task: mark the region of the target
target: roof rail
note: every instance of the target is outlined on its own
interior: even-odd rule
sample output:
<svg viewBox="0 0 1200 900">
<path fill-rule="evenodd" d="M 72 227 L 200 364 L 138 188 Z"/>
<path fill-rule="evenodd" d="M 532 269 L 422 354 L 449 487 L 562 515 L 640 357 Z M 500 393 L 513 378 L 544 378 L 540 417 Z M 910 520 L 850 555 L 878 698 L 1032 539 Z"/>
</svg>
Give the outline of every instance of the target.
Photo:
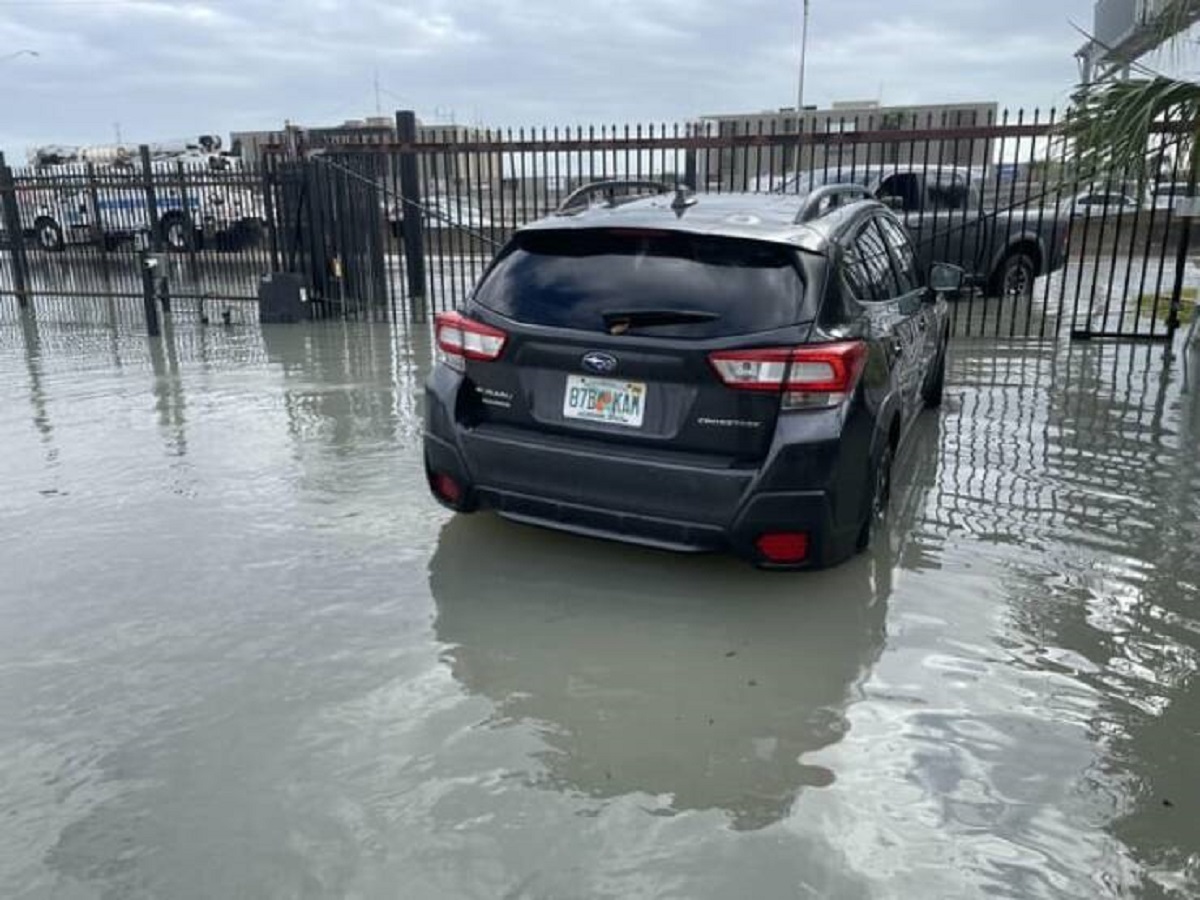
<svg viewBox="0 0 1200 900">
<path fill-rule="evenodd" d="M 659 181 L 636 179 L 615 179 L 594 182 L 580 187 L 564 198 L 556 210 L 556 215 L 565 215 L 587 206 L 594 195 L 607 194 L 609 206 L 619 205 L 616 192 L 623 189 L 643 189 L 652 191 L 657 194 L 664 194 L 678 191 L 677 187 Z M 629 202 L 636 198 L 627 198 L 624 202 Z"/>
<path fill-rule="evenodd" d="M 854 184 L 837 184 L 820 187 L 808 193 L 795 220 L 796 224 L 803 224 L 820 218 L 832 210 L 855 200 L 874 199 L 873 194 L 863 186 Z M 829 200 L 829 206 L 822 212 L 822 203 Z"/>
</svg>

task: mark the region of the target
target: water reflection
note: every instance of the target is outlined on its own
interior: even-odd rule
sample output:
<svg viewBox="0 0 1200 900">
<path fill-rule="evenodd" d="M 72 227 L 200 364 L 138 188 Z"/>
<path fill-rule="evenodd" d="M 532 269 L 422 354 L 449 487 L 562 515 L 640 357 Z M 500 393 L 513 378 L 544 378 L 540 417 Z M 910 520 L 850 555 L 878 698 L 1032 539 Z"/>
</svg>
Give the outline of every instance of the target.
<svg viewBox="0 0 1200 900">
<path fill-rule="evenodd" d="M 494 723 L 530 722 L 547 742 L 545 786 L 607 799 L 638 792 L 662 798 L 662 811 L 724 810 L 737 830 L 759 829 L 786 817 L 799 791 L 832 785 L 837 773 L 805 762 L 805 755 L 840 740 L 846 729 L 845 710 L 883 649 L 889 595 L 899 559 L 920 566 L 921 553 L 908 551 L 915 492 L 900 489 L 891 539 L 877 541 L 874 550 L 833 571 L 798 576 L 758 573 L 731 559 L 678 557 L 529 529 L 486 516 L 455 518 L 445 526 L 431 563 L 430 586 L 438 607 L 436 629 L 455 677 L 469 690 L 495 703 Z M 919 428 L 905 464 L 931 460 L 937 424 L 931 419 Z"/>
</svg>

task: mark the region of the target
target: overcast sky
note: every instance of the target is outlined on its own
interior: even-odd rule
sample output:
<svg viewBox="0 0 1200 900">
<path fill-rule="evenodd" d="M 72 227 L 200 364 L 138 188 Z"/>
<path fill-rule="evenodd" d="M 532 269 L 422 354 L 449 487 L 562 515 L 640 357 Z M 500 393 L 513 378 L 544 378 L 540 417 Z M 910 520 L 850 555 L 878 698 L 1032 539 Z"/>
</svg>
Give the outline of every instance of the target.
<svg viewBox="0 0 1200 900">
<path fill-rule="evenodd" d="M 801 0 L 202 0 L 0 0 L 0 149 L 21 155 L 32 143 L 108 143 L 119 121 L 124 141 L 137 142 L 278 126 L 286 119 L 303 124 L 329 124 L 374 113 L 377 69 L 385 114 L 399 107 L 415 108 L 423 120 L 506 126 L 684 120 L 703 113 L 751 111 L 794 104 Z M 1069 21 L 1089 26 L 1093 0 L 813 0 L 806 101 L 824 105 L 834 100 L 870 98 L 895 103 L 997 100 L 1003 105 L 1062 105 L 1077 75 L 1073 54 L 1082 40 Z M 40 56 L 2 57 L 26 47 Z"/>
</svg>

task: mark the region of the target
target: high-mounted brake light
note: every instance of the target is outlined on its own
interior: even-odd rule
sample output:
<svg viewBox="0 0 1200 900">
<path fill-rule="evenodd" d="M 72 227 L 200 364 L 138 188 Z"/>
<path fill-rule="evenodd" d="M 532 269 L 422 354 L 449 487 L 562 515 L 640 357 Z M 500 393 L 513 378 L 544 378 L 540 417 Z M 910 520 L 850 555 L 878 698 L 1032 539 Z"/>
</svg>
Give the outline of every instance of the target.
<svg viewBox="0 0 1200 900">
<path fill-rule="evenodd" d="M 867 345 L 861 341 L 806 345 L 790 348 L 769 348 L 710 353 L 709 361 L 716 373 L 727 386 L 735 389 L 783 394 L 784 409 L 826 408 L 839 405 L 853 395 L 867 360 Z"/>
<path fill-rule="evenodd" d="M 436 341 L 445 361 L 454 368 L 461 370 L 465 364 L 465 360 L 484 361 L 494 361 L 500 357 L 507 341 L 507 335 L 503 331 L 476 321 L 456 312 L 439 313 L 435 319 Z"/>
</svg>

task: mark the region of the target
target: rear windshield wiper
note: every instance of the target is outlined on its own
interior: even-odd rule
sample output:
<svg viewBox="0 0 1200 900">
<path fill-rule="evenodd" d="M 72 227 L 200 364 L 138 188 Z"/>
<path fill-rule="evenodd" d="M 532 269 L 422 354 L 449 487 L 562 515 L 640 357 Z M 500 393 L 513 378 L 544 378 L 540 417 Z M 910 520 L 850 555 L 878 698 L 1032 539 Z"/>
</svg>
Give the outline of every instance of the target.
<svg viewBox="0 0 1200 900">
<path fill-rule="evenodd" d="M 611 333 L 618 334 L 630 328 L 664 326 L 678 324 L 701 323 L 719 320 L 722 316 L 713 312 L 693 310 L 668 310 L 641 309 L 626 311 L 612 311 L 604 313 L 602 317 L 606 327 Z"/>
</svg>

